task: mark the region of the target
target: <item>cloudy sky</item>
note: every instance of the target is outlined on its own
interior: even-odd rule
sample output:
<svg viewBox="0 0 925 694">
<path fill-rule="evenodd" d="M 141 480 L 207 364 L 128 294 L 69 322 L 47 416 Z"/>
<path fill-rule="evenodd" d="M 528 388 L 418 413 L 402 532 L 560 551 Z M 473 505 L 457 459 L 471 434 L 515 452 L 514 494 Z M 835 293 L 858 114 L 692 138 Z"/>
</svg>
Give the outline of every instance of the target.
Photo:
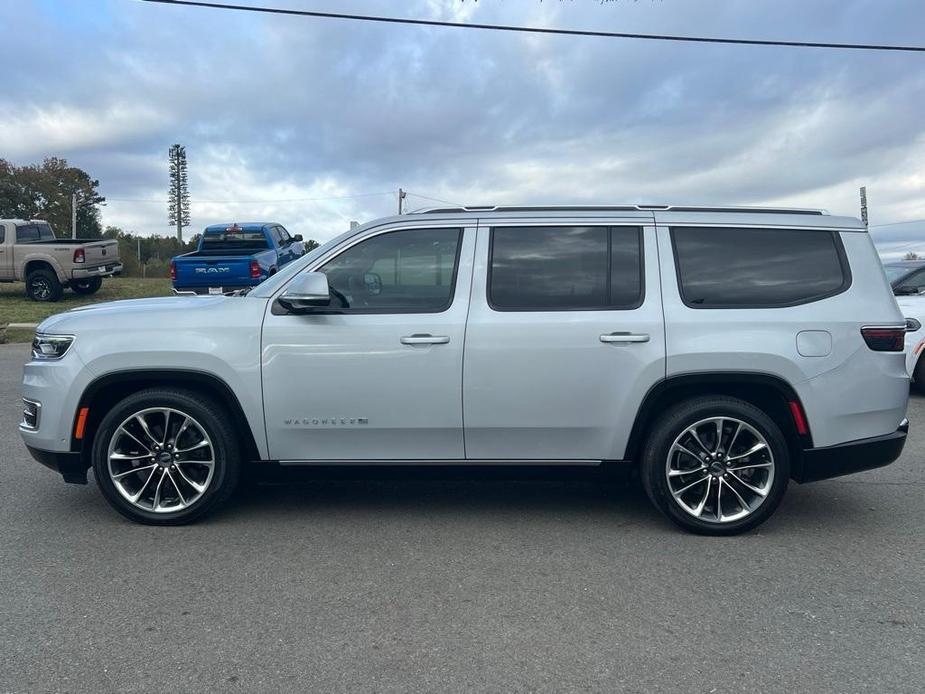
<svg viewBox="0 0 925 694">
<path fill-rule="evenodd" d="M 166 233 L 167 149 L 174 141 L 187 145 L 194 230 L 213 222 L 273 219 L 308 237 L 325 240 L 346 228 L 350 219 L 363 221 L 394 212 L 399 185 L 412 193 L 457 203 L 676 202 L 691 204 L 771 204 L 818 207 L 858 215 L 857 188 L 868 185 L 872 224 L 925 219 L 925 55 L 690 44 L 514 34 L 258 15 L 121 0 L 0 0 L 0 74 L 0 156 L 21 165 L 60 155 L 101 180 L 105 223 L 145 233 Z M 643 32 L 840 42 L 923 44 L 925 4 L 919 0 L 319 0 L 236 0 L 244 4 L 479 22 Z M 435 203 L 411 195 L 411 209 Z"/>
</svg>

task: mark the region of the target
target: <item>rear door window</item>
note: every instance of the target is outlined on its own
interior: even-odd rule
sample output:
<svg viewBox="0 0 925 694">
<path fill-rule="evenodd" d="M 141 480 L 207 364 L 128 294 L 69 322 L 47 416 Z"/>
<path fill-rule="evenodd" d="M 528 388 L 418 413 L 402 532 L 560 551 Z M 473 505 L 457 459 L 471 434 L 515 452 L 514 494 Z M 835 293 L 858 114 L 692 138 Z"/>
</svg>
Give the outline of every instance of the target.
<svg viewBox="0 0 925 694">
<path fill-rule="evenodd" d="M 574 226 L 545 227 L 502 227 L 492 229 L 488 291 L 489 303 L 496 311 L 546 311 L 627 309 L 638 307 L 642 301 L 642 230 L 638 227 Z"/>
<path fill-rule="evenodd" d="M 814 230 L 737 228 L 673 227 L 671 233 L 681 297 L 686 305 L 693 308 L 766 308 L 792 306 L 827 298 L 846 290 L 850 284 L 850 273 L 840 238 L 835 232 Z"/>
</svg>

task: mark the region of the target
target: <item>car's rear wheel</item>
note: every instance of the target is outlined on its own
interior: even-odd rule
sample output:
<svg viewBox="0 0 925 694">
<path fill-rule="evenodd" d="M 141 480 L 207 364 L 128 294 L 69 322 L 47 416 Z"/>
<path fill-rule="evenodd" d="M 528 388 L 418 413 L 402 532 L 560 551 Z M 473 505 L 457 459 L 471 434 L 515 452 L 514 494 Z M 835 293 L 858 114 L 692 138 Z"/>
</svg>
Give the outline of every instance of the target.
<svg viewBox="0 0 925 694">
<path fill-rule="evenodd" d="M 98 277 L 93 277 L 85 279 L 72 281 L 70 285 L 74 292 L 81 295 L 90 295 L 98 291 L 102 285 L 102 278 Z"/>
<path fill-rule="evenodd" d="M 782 500 L 789 480 L 790 468 L 787 444 L 779 428 L 767 414 L 745 401 L 724 396 L 698 398 L 680 404 L 666 412 L 651 429 L 641 467 L 641 475 L 647 494 L 658 509 L 679 526 L 696 533 L 716 535 L 738 534 L 758 526 L 772 514 Z"/>
<path fill-rule="evenodd" d="M 29 298 L 35 301 L 48 302 L 56 302 L 61 299 L 63 292 L 63 287 L 59 281 L 55 272 L 50 269 L 42 268 L 30 272 L 26 278 L 26 293 Z"/>
<path fill-rule="evenodd" d="M 105 497 L 114 508 L 128 518 L 145 524 L 170 525 L 189 523 L 219 506 L 229 498 L 238 482 L 241 464 L 239 444 L 220 403 L 192 391 L 156 388 L 135 393 L 120 402 L 103 418 L 93 443 L 93 466 L 96 479 Z"/>
</svg>

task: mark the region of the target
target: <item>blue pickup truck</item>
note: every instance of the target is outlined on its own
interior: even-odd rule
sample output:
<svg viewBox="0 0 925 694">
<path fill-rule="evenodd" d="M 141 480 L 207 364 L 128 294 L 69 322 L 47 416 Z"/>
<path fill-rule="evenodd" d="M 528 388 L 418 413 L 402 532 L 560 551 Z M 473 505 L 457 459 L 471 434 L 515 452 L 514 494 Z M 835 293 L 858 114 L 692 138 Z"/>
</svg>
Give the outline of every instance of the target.
<svg viewBox="0 0 925 694">
<path fill-rule="evenodd" d="M 305 253 L 301 235 L 291 236 L 283 226 L 277 223 L 257 222 L 210 225 L 204 230 L 196 251 L 174 257 L 170 264 L 170 274 L 175 290 L 207 294 L 219 294 L 255 286 L 278 271 L 282 267 Z"/>
</svg>

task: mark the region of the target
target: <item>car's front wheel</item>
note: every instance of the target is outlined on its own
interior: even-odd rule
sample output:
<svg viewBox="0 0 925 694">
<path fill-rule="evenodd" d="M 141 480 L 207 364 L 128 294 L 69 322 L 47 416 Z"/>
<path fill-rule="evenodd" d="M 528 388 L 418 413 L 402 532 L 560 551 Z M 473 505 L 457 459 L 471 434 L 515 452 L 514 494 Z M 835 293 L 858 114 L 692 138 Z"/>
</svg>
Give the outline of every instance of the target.
<svg viewBox="0 0 925 694">
<path fill-rule="evenodd" d="M 238 441 L 221 404 L 196 392 L 169 388 L 154 388 L 138 392 L 122 400 L 103 418 L 93 442 L 93 466 L 96 480 L 109 503 L 124 516 L 141 523 L 160 525 L 177 525 L 191 522 L 225 502 L 233 492 L 240 474 L 241 456 Z"/>
<path fill-rule="evenodd" d="M 715 396 L 697 398 L 681 403 L 665 412 L 651 430 L 642 462 L 641 476 L 646 492 L 657 508 L 678 525 L 696 533 L 716 535 L 738 534 L 758 526 L 772 514 L 782 499 L 789 481 L 790 469 L 787 444 L 779 428 L 767 414 L 749 403 L 732 397 Z"/>
</svg>

